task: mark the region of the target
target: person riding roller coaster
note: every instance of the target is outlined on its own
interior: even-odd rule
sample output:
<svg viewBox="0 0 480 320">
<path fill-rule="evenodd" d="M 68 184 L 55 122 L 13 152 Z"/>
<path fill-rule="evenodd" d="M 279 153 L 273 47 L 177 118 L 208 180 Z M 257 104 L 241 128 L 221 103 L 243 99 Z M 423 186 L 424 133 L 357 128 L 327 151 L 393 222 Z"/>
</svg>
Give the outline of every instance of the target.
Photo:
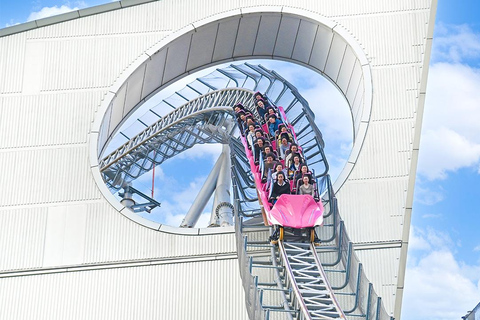
<svg viewBox="0 0 480 320">
<path fill-rule="evenodd" d="M 287 179 L 286 180 L 285 174 L 281 171 L 276 173 L 276 178 L 277 180 L 273 183 L 272 187 L 272 191 L 269 200 L 271 204 L 275 204 L 282 194 L 291 194 L 290 186 Z"/>
<path fill-rule="evenodd" d="M 293 143 L 293 137 L 288 128 L 283 123 L 279 125 L 279 128 L 277 132 L 275 133 L 277 141 L 279 141 L 276 143 L 280 144 L 282 139 L 286 138 L 289 143 Z"/>
<path fill-rule="evenodd" d="M 246 111 L 244 106 L 240 103 L 236 103 L 238 104 L 235 104 L 233 108 L 236 114 L 237 114 L 241 111 L 245 111 L 244 112 Z"/>
<path fill-rule="evenodd" d="M 301 181 L 303 181 L 303 178 L 306 174 L 309 178 L 309 182 L 313 184 L 313 177 L 312 172 L 309 171 L 308 166 L 304 163 L 300 165 L 299 170 L 294 171 L 293 176 L 293 184 L 292 191 L 294 192 L 298 191 L 299 183 Z"/>
<path fill-rule="evenodd" d="M 283 123 L 278 119 L 277 119 L 276 115 L 272 114 L 271 113 L 268 117 L 268 121 L 267 126 L 268 124 L 268 129 L 269 133 L 272 138 L 272 140 L 275 140 L 275 132 L 278 130 L 279 126 Z"/>
<path fill-rule="evenodd" d="M 313 184 L 310 184 L 311 178 L 309 175 L 303 175 L 302 179 L 302 183 L 298 188 L 297 194 L 302 195 L 310 195 L 313 197 L 315 194 L 315 192 Z"/>
<path fill-rule="evenodd" d="M 276 163 L 274 160 L 275 156 L 271 152 L 267 154 L 266 155 L 266 160 L 264 161 L 263 168 L 262 183 L 264 183 L 267 181 L 268 173 L 273 170 L 276 164 Z"/>
<path fill-rule="evenodd" d="M 266 109 L 266 113 L 264 117 L 265 122 L 268 122 L 270 116 L 272 115 L 276 117 L 278 117 L 276 110 L 272 107 L 271 106 Z"/>
<path fill-rule="evenodd" d="M 267 112 L 265 104 L 265 101 L 262 99 L 260 99 L 255 102 L 257 113 L 259 114 L 261 121 L 265 121 L 264 120 L 265 115 Z"/>
<path fill-rule="evenodd" d="M 277 172 L 277 181 L 273 183 L 272 188 L 272 192 L 269 200 L 274 204 L 279 199 L 282 194 L 290 194 L 290 186 L 285 177 L 284 173 L 280 171 L 281 172 Z M 280 237 L 281 233 L 283 233 L 283 227 L 276 225 L 273 234 L 269 238 L 270 244 L 277 244 Z M 313 227 L 310 232 L 313 236 L 313 241 L 312 241 L 315 246 L 320 246 L 320 240 L 317 235 Z M 305 176 L 305 181 L 309 181 L 308 177 Z"/>
<path fill-rule="evenodd" d="M 254 171 L 258 194 L 264 204 L 269 224 L 274 226 L 275 230 L 270 238 L 273 244 L 279 241 L 306 241 L 308 232 L 308 240 L 318 246 L 319 241 L 313 228 L 322 224 L 323 206 L 315 201 L 316 186 L 312 174 L 307 178 L 304 173 L 295 177 L 298 181 L 297 196 L 293 191 L 297 185 L 286 178 L 285 171 L 289 166 L 293 176 L 293 171 L 301 172 L 300 164 L 305 162 L 301 149 L 295 142 L 295 135 L 293 127 L 282 122 L 288 120 L 281 107 L 270 106 L 267 99 L 259 93 L 255 93 L 255 109 L 250 110 L 239 103 L 233 108 L 237 117 L 238 124 L 242 134 L 244 146 L 251 163 L 251 170 Z M 256 109 L 261 118 L 253 117 L 252 113 Z M 268 119 L 266 123 L 258 124 L 254 119 L 261 120 Z M 276 156 L 275 151 L 281 155 L 282 161 Z"/>
<path fill-rule="evenodd" d="M 259 165 L 260 159 L 261 154 L 263 159 L 264 156 L 263 153 L 265 145 L 266 146 L 271 144 L 263 137 L 258 137 L 254 146 L 254 159 L 255 165 Z"/>
</svg>

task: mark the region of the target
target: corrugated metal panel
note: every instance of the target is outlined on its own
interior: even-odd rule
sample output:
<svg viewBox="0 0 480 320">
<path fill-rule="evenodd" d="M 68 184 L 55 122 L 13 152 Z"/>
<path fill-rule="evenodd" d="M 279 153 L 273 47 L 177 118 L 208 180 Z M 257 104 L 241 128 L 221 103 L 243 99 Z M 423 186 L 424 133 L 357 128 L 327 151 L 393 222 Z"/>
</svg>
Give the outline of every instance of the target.
<svg viewBox="0 0 480 320">
<path fill-rule="evenodd" d="M 141 99 L 141 94 L 145 78 L 146 68 L 145 70 L 146 64 L 141 65 L 131 76 L 128 81 L 127 86 L 126 96 L 123 117 L 125 117 L 131 112 Z"/>
<path fill-rule="evenodd" d="M 305 20 L 301 20 L 298 32 L 299 35 L 296 40 L 294 50 L 291 58 L 300 61 L 304 63 L 308 63 L 313 48 L 313 44 L 315 39 L 318 28 L 318 25 Z"/>
<path fill-rule="evenodd" d="M 355 70 L 355 64 L 359 62 L 353 51 L 351 47 L 347 46 L 343 58 L 342 62 L 340 66 L 340 70 L 336 82 L 337 84 L 346 95 L 350 81 Z"/>
<path fill-rule="evenodd" d="M 218 24 L 213 24 L 197 29 L 193 35 L 192 40 L 190 52 L 188 58 L 187 66 L 187 70 L 191 70 L 201 66 L 207 64 L 211 63 L 217 35 L 218 29 Z"/>
<path fill-rule="evenodd" d="M 84 259 L 85 245 L 85 233 L 87 208 L 86 204 L 81 203 L 72 205 L 62 205 L 52 206 L 48 208 L 48 216 L 45 231 L 43 267 L 54 267 L 60 265 L 70 265 L 83 263 Z"/>
<path fill-rule="evenodd" d="M 175 30 L 194 22 L 216 14 L 223 13 L 230 10 L 239 8 L 238 0 L 233 1 L 211 0 L 207 2 L 184 0 L 175 1 L 169 2 L 169 6 L 172 7 L 172 16 L 162 17 L 168 21 L 170 25 L 174 26 Z M 165 2 L 164 0 L 159 2 Z"/>
<path fill-rule="evenodd" d="M 338 194 L 340 215 L 344 220 L 349 235 L 354 242 L 375 242 L 379 241 L 400 240 L 402 236 L 403 215 L 405 210 L 406 188 L 408 182 L 406 178 L 394 178 L 382 180 L 364 180 L 352 182 L 344 186 Z"/>
<path fill-rule="evenodd" d="M 379 13 L 383 14 L 394 13 L 401 11 L 408 11 L 422 9 L 429 9 L 431 4 L 431 0 L 407 1 L 394 1 L 372 0 L 364 2 L 344 0 L 336 1 L 319 1 L 299 0 L 293 4 L 289 1 L 267 1 L 270 3 L 280 5 L 283 3 L 309 9 L 331 18 L 346 16 L 358 16 Z M 259 1 L 249 0 L 241 2 L 246 2 L 251 5 L 255 5 Z"/>
<path fill-rule="evenodd" d="M 114 99 L 111 107 L 110 118 L 105 121 L 109 121 L 108 132 L 107 137 L 111 138 L 114 131 L 123 119 L 125 108 L 125 99 L 127 88 L 127 83 L 124 83 L 120 88 L 115 94 L 115 99 Z"/>
<path fill-rule="evenodd" d="M 4 169 L 0 177 L 0 206 L 6 206 L 86 200 L 99 198 L 100 194 L 91 175 L 88 160 L 88 145 L 75 145 L 70 147 L 56 148 L 23 149 L 0 153 L 0 167 Z"/>
<path fill-rule="evenodd" d="M 372 110 L 372 121 L 382 120 L 405 119 L 411 119 L 415 116 L 415 112 L 417 107 L 418 91 L 418 83 L 417 76 L 421 66 L 402 66 L 404 67 L 373 69 L 372 74 L 375 84 L 376 92 L 382 94 L 376 94 L 374 98 L 374 103 L 378 104 L 378 107 Z M 396 85 L 392 86 L 390 81 L 394 81 Z"/>
<path fill-rule="evenodd" d="M 311 1 L 242 0 L 234 2 L 215 0 L 197 1 L 181 0 L 176 1 L 159 1 L 70 21 L 1 38 L 0 45 L 8 49 L 0 53 L 0 93 L 16 95 L 26 83 L 20 70 L 27 64 L 24 57 L 35 58 L 32 52 L 41 47 L 44 53 L 37 58 L 44 63 L 40 91 L 51 91 L 52 95 L 28 94 L 1 97 L 3 147 L 13 149 L 0 151 L 0 165 L 3 169 L 0 180 L 2 214 L 1 235 L 9 235 L 0 245 L 8 255 L 2 266 L 6 268 L 34 268 L 44 263 L 51 264 L 108 261 L 230 252 L 235 251 L 232 235 L 190 237 L 156 232 L 128 220 L 103 200 L 91 178 L 86 141 L 88 125 L 103 93 L 139 55 L 173 31 L 219 13 L 243 6 L 252 7 L 265 4 L 294 7 L 332 18 L 346 28 L 360 43 L 374 63 L 375 100 L 372 116 L 384 122 L 371 124 L 363 151 L 348 181 L 340 192 L 340 208 L 351 237 L 359 242 L 401 238 L 414 120 L 411 114 L 417 104 L 413 100 L 420 74 L 417 64 L 422 61 L 430 1 L 389 1 L 377 0 L 365 2 L 347 0 Z M 8 310 L 21 318 L 20 309 L 25 318 L 68 318 L 69 311 L 80 319 L 96 317 L 129 318 L 139 315 L 146 319 L 153 311 L 155 317 L 170 317 L 171 309 L 180 318 L 200 318 L 190 313 L 198 303 L 205 306 L 202 294 L 204 286 L 197 286 L 190 276 L 198 276 L 179 265 L 171 269 L 159 268 L 148 280 L 154 279 L 156 291 L 164 283 L 175 282 L 182 277 L 170 276 L 180 272 L 192 288 L 183 285 L 176 287 L 172 296 L 195 295 L 193 307 L 172 303 L 172 309 L 166 308 L 171 301 L 169 295 L 160 295 L 147 288 L 147 275 L 117 272 L 114 277 L 105 271 L 69 273 L 67 279 L 52 275 L 10 278 L 11 285 L 0 285 L 1 297 L 7 296 L 0 311 Z M 259 16 L 244 15 L 236 46 L 235 56 L 249 55 L 265 34 L 258 33 Z M 214 61 L 232 58 L 239 21 L 236 17 L 221 23 L 229 28 L 219 30 L 213 56 Z M 313 68 L 323 71 L 333 34 L 329 28 L 318 27 L 310 61 Z M 356 63 L 347 91 L 355 119 L 359 117 L 366 88 Z M 305 62 L 314 28 L 308 26 L 309 33 L 295 42 L 295 48 L 281 47 Z M 395 265 L 396 257 L 383 249 L 374 251 L 371 259 L 362 254 L 364 264 L 384 266 L 377 261 L 387 260 Z M 149 79 L 155 79 L 149 88 L 154 90 L 163 71 L 165 55 L 159 55 L 152 60 L 158 68 L 145 75 Z M 396 271 L 389 266 L 382 270 L 382 277 L 375 280 L 377 293 L 383 294 L 378 283 L 389 286 L 395 281 Z M 339 80 L 344 88 L 350 69 L 337 63 L 331 65 L 330 78 Z M 209 313 L 210 318 L 232 318 L 228 301 Z M 238 269 L 221 281 L 219 287 L 238 277 Z M 30 238 L 19 241 L 25 226 L 29 226 Z M 67 234 L 75 224 L 81 227 L 72 239 Z M 75 130 L 67 129 L 74 116 L 79 118 Z M 388 89 L 402 83 L 407 93 Z M 84 255 L 67 252 L 68 247 L 84 250 Z M 64 301 L 65 309 L 52 308 L 52 304 Z M 219 271 L 212 267 L 199 270 L 203 273 Z M 127 269 L 145 270 L 157 268 L 153 266 Z M 199 64 L 203 58 L 191 62 L 190 68 Z M 47 231 L 47 246 L 40 238 Z M 376 65 L 389 66 L 384 70 L 375 70 Z M 345 62 L 352 61 L 347 48 Z M 243 314 L 243 302 L 235 314 Z M 15 304 L 11 301 L 28 301 L 32 303 Z M 41 105 L 41 116 L 33 109 Z M 73 100 L 92 100 L 77 104 Z M 69 221 L 71 212 L 79 214 Z M 214 287 L 205 287 L 210 291 L 221 290 Z M 300 29 L 309 24 L 302 20 Z M 184 63 L 179 65 L 179 70 L 187 68 Z M 177 76 L 172 71 L 166 79 Z M 6 206 L 23 206 L 10 209 Z M 168 309 L 168 316 L 161 313 Z"/>
<path fill-rule="evenodd" d="M 294 17 L 282 16 L 279 30 L 274 51 L 274 55 L 280 57 L 289 58 L 293 55 L 293 50 L 299 27 L 300 23 L 300 19 Z"/>
<path fill-rule="evenodd" d="M 234 233 L 228 233 L 198 236 L 164 233 L 146 228 L 128 219 L 105 202 L 101 202 L 74 202 L 63 204 L 58 203 L 53 206 L 39 206 L 27 208 L 6 210 L 0 211 L 0 220 L 2 228 L 0 239 L 0 248 L 4 254 L 4 258 L 0 261 L 0 270 L 11 270 L 81 264 L 100 263 L 115 261 L 137 260 L 152 258 L 164 258 L 226 254 L 231 254 L 236 252 Z"/>
<path fill-rule="evenodd" d="M 364 270 L 368 278 L 374 285 L 374 290 L 376 291 L 377 295 L 381 297 L 386 310 L 394 310 L 394 307 L 396 296 L 398 269 L 398 260 L 400 259 L 401 249 L 399 248 L 389 248 L 391 249 L 371 250 L 358 250 L 355 252 L 364 266 Z"/>
<path fill-rule="evenodd" d="M 92 35 L 116 35 L 114 34 L 145 33 L 159 31 L 165 31 L 170 32 L 171 24 L 175 17 L 180 16 L 173 13 L 173 7 L 169 1 L 159 1 L 152 3 L 103 13 L 48 26 L 32 30 L 28 32 L 28 39 L 35 39 L 56 38 L 69 37 L 78 37 Z"/>
<path fill-rule="evenodd" d="M 106 120 L 109 124 L 108 137 L 113 133 L 123 118 L 140 99 L 136 93 L 134 98 L 128 94 L 128 83 L 132 82 L 137 83 L 137 87 L 155 89 L 157 85 L 161 85 L 191 71 L 187 68 L 196 68 L 200 64 L 209 64 L 211 52 L 198 45 L 215 40 L 215 50 L 213 54 L 213 59 L 234 59 L 252 55 L 257 47 L 261 56 L 277 56 L 289 58 L 293 53 L 301 20 L 296 16 L 283 15 L 279 24 L 277 19 L 270 19 L 272 14 L 263 15 L 251 13 L 241 17 L 238 27 L 236 19 L 226 21 L 192 30 L 173 41 L 167 47 L 153 54 L 153 58 L 160 67 L 166 66 L 161 76 L 162 82 L 149 76 L 142 79 L 153 80 L 153 84 L 143 82 L 140 86 L 144 66 L 149 64 L 148 60 L 138 69 L 134 71 L 116 93 L 110 118 Z M 304 51 L 304 56 L 310 56 L 310 64 L 322 71 L 326 66 L 325 73 L 333 82 L 337 80 L 342 68 L 342 77 L 339 85 L 346 91 L 353 73 L 357 57 L 351 49 L 347 51 L 347 46 L 345 40 L 337 34 L 332 33 L 331 29 L 324 27 L 318 27 L 316 32 L 315 45 L 310 44 L 300 41 L 297 49 L 301 47 Z M 231 52 L 233 41 L 235 42 L 235 48 L 232 57 Z M 199 49 L 205 56 L 201 57 L 197 54 Z M 139 79 L 132 79 L 139 71 Z M 148 95 L 149 91 L 143 91 L 142 96 Z M 166 57 L 165 65 L 163 61 L 164 53 Z M 365 91 L 356 91 L 363 95 Z M 274 51 L 267 52 L 268 47 Z M 362 103 L 353 105 L 361 107 Z M 313 37 L 313 27 L 310 33 Z M 357 100 L 362 102 L 362 96 Z M 267 28 L 259 30 L 262 26 Z M 276 47 L 271 47 L 274 42 Z M 194 61 L 189 65 L 189 60 Z M 105 132 L 101 132 L 103 138 Z M 199 36 L 199 40 L 194 39 Z"/>
<path fill-rule="evenodd" d="M 109 132 L 111 121 L 112 114 L 113 110 L 113 106 L 111 103 L 110 105 L 105 112 L 104 117 L 102 123 L 99 130 L 98 141 L 98 145 L 97 152 L 98 150 L 98 155 L 101 155 L 103 151 L 106 146 L 106 142 L 109 137 Z"/>
<path fill-rule="evenodd" d="M 325 67 L 326 62 L 329 50 L 325 50 L 326 48 L 330 48 L 333 38 L 333 34 L 331 30 L 326 28 L 322 26 L 319 26 L 317 32 L 316 36 L 315 41 L 309 62 L 309 64 L 323 72 Z"/>
<path fill-rule="evenodd" d="M 187 61 L 191 43 L 192 36 L 190 33 L 179 38 L 169 46 L 169 50 L 167 54 L 163 79 L 163 83 L 166 83 L 186 71 Z"/>
<path fill-rule="evenodd" d="M 336 83 L 338 77 L 347 46 L 346 41 L 339 36 L 335 34 L 333 38 L 327 58 L 324 72 Z"/>
<path fill-rule="evenodd" d="M 46 58 L 44 67 L 45 71 L 43 81 L 42 91 L 95 88 L 110 86 L 126 67 L 132 63 L 139 55 L 164 37 L 168 33 L 158 33 L 154 34 L 150 34 L 140 37 L 136 35 L 100 39 L 96 38 L 64 39 L 46 42 Z"/>
<path fill-rule="evenodd" d="M 0 224 L 1 228 L 0 237 L 0 250 L 2 258 L 0 260 L 0 270 L 16 269 L 33 268 L 42 266 L 46 222 L 48 209 L 45 207 L 38 207 L 36 208 L 24 208 L 18 209 L 0 210 Z"/>
<path fill-rule="evenodd" d="M 0 137 L 0 149 L 10 148 L 48 146 L 64 144 L 87 143 L 87 135 L 94 117 L 95 112 L 104 94 L 103 90 L 85 92 L 71 92 L 39 95 L 17 96 L 8 96 L 1 98 L 0 109 Z"/>
<path fill-rule="evenodd" d="M 231 36 L 237 33 L 240 23 L 240 19 L 231 19 L 226 21 L 222 22 L 222 28 L 219 28 L 213 56 L 213 61 L 219 61 L 230 58 L 233 54 L 235 43 L 236 37 Z"/>
<path fill-rule="evenodd" d="M 256 38 L 260 21 L 260 16 L 256 15 L 249 15 L 242 17 L 238 30 L 237 36 L 235 42 L 235 46 L 233 56 L 238 57 L 248 56 L 252 55 L 256 40 Z"/>
<path fill-rule="evenodd" d="M 370 59 L 373 66 L 401 64 L 408 63 L 418 63 L 422 62 L 422 56 L 417 47 L 423 47 L 426 37 L 428 24 L 424 23 L 428 20 L 429 10 L 423 10 L 409 13 L 386 15 L 376 15 L 368 17 L 364 19 L 352 18 L 346 18 L 338 19 L 339 22 L 349 30 L 355 30 L 355 34 L 365 49 Z M 380 46 L 378 38 L 383 39 Z M 419 20 L 424 21 L 421 25 Z"/>
<path fill-rule="evenodd" d="M 26 39 L 25 32 L 17 35 L 0 38 L 0 93 L 17 93 L 22 91 L 24 63 L 25 39 Z"/>
<path fill-rule="evenodd" d="M 270 56 L 273 51 L 276 41 L 276 37 L 272 35 L 272 30 L 278 30 L 280 25 L 281 17 L 277 15 L 262 15 L 258 32 L 255 46 L 254 50 L 254 54 L 259 55 L 266 55 Z"/>
<path fill-rule="evenodd" d="M 110 269 L 60 273 L 0 279 L 0 314 L 3 319 L 106 319 L 230 319 L 247 319 L 243 290 L 239 276 L 237 259 L 223 260 Z M 192 292 L 197 292 L 192 300 Z"/>
<path fill-rule="evenodd" d="M 363 108 L 365 102 L 364 97 L 366 88 L 365 87 L 365 82 L 363 77 L 362 76 L 359 80 L 356 90 L 353 102 L 351 105 L 352 114 L 354 122 L 354 127 L 355 139 L 358 139 L 357 135 L 359 131 L 361 122 Z"/>
<path fill-rule="evenodd" d="M 151 57 L 151 58 L 147 63 L 144 86 L 143 86 L 141 99 L 143 99 L 147 96 L 153 91 L 161 86 L 163 79 L 166 57 L 167 50 L 165 49 Z"/>
<path fill-rule="evenodd" d="M 413 120 L 406 121 L 376 122 L 370 124 L 368 132 L 368 138 L 364 143 L 361 154 L 353 171 L 350 176 L 349 180 L 380 178 L 391 177 L 408 177 L 410 164 L 411 148 L 411 142 L 413 142 L 413 130 L 414 124 Z"/>
<path fill-rule="evenodd" d="M 359 85 L 363 78 L 362 71 L 362 66 L 361 66 L 359 61 L 357 59 L 353 68 L 352 75 L 349 81 L 348 87 L 345 93 L 345 95 L 350 104 L 351 108 L 355 105 L 354 102 L 358 89 Z M 354 115 L 357 113 L 356 110 L 352 110 L 352 114 Z"/>
<path fill-rule="evenodd" d="M 406 11 L 424 9 L 429 9 L 431 5 L 431 0 L 407 1 L 394 1 L 372 0 L 362 3 L 362 2 L 346 0 L 332 1 L 318 1 L 300 0 L 296 1 L 280 0 L 265 0 L 260 2 L 256 0 L 239 0 L 239 6 L 244 7 L 263 5 L 269 5 L 276 6 L 287 5 L 302 8 L 307 8 L 313 12 L 317 12 L 323 15 L 331 18 L 335 17 L 350 16 L 356 16 L 364 14 L 380 13 L 383 14 L 401 11 Z"/>
<path fill-rule="evenodd" d="M 203 5 L 203 2 L 192 2 L 185 0 L 174 2 L 166 1 L 155 1 L 138 6 L 134 6 L 90 16 L 58 24 L 36 29 L 29 35 L 33 38 L 56 37 L 68 36 L 74 33 L 79 35 L 98 34 L 112 34 L 169 30 L 175 30 L 183 26 L 207 16 L 226 11 L 233 8 L 267 5 L 278 6 L 284 5 L 305 8 L 331 18 L 346 16 L 355 16 L 361 14 L 382 13 L 380 14 L 426 9 L 430 8 L 431 0 L 425 0 L 412 2 L 402 1 L 384 1 L 378 0 L 360 4 L 348 0 L 338 1 L 312 1 L 304 0 L 292 2 L 287 0 L 280 1 L 276 0 L 260 1 L 247 0 L 227 3 L 220 0 L 211 0 L 208 5 Z M 106 19 L 113 23 L 105 23 Z M 178 14 L 179 10 L 183 14 Z"/>
<path fill-rule="evenodd" d="M 160 232 L 146 228 L 129 220 L 115 210 L 107 203 L 89 204 L 86 230 L 85 263 L 100 261 L 117 261 L 127 259 L 143 259 L 151 257 L 172 257 L 203 254 L 214 254 L 235 252 L 235 241 L 233 233 L 201 236 L 185 236 Z"/>
</svg>

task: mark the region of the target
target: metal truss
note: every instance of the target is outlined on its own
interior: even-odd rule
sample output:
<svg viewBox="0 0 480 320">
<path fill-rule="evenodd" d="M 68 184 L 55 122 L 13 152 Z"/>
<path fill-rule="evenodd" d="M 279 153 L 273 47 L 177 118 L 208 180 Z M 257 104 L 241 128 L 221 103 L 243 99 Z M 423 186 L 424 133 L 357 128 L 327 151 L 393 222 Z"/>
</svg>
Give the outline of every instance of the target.
<svg viewBox="0 0 480 320">
<path fill-rule="evenodd" d="M 304 155 L 317 177 L 322 177 L 329 171 L 323 150 L 324 143 L 320 131 L 315 124 L 315 117 L 308 104 L 295 87 L 275 72 L 268 70 L 261 65 L 257 66 L 246 63 L 241 65 L 233 65 L 216 71 L 209 75 L 199 78 L 171 97 L 163 100 L 161 104 L 171 111 L 162 117 L 155 108 L 148 111 L 148 117 L 155 116 L 159 118 L 148 127 L 140 118 L 137 122 L 142 124 L 142 129 L 127 130 L 140 132 L 130 139 L 122 131 L 118 132 L 128 139 L 113 151 L 99 160 L 99 165 L 105 181 L 110 188 L 117 190 L 164 161 L 190 148 L 197 143 L 228 143 L 228 139 L 232 137 L 238 138 L 238 134 L 232 135 L 233 131 L 227 132 L 218 129 L 227 118 L 233 117 L 226 115 L 235 103 L 241 102 L 257 116 L 253 103 L 252 95 L 253 91 L 262 91 L 272 103 L 284 106 L 287 118 L 295 128 L 298 143 L 303 146 Z M 188 101 L 191 96 L 197 97 Z"/>
<path fill-rule="evenodd" d="M 359 261 L 339 214 L 337 203 L 328 174 L 319 187 L 324 190 L 322 201 L 325 207 L 324 224 L 316 230 L 322 244 L 318 247 L 313 247 L 306 243 L 281 243 L 277 246 L 271 245 L 266 239 L 273 229 L 264 225 L 260 210 L 240 211 L 240 199 L 235 202 L 238 214 L 236 218 L 237 230 L 237 247 L 241 273 L 246 294 L 250 319 L 261 320 L 286 319 L 291 320 L 303 319 L 394 320 L 386 312 L 372 285 L 368 280 Z M 327 292 L 333 293 L 344 317 L 335 318 L 335 312 L 329 313 L 334 304 L 332 295 Z"/>
<path fill-rule="evenodd" d="M 108 186 L 114 189 L 118 189 L 164 161 L 190 148 L 199 143 L 228 143 L 233 130 L 235 123 L 231 106 L 240 101 L 246 105 L 252 104 L 253 91 L 237 88 L 235 89 L 226 89 L 210 92 L 186 103 L 149 126 L 105 157 L 100 162 L 100 169 Z"/>
<path fill-rule="evenodd" d="M 328 282 L 317 254 L 314 246 L 310 243 L 299 243 L 279 242 L 279 249 L 281 256 L 281 261 L 286 271 L 288 280 L 286 283 L 287 288 L 294 293 L 292 304 L 301 311 L 299 319 L 323 320 L 346 319 L 344 314 L 334 296 L 333 291 Z"/>
</svg>

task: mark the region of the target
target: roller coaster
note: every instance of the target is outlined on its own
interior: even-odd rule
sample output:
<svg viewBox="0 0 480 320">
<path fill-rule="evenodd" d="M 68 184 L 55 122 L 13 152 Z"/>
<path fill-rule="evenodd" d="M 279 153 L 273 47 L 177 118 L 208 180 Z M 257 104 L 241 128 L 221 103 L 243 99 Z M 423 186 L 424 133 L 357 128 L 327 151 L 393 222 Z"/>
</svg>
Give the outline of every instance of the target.
<svg viewBox="0 0 480 320">
<path fill-rule="evenodd" d="M 365 275 L 339 214 L 337 202 L 328 171 L 329 167 L 325 156 L 323 137 L 315 122 L 315 116 L 308 104 L 295 87 L 277 73 L 262 66 L 246 63 L 217 69 L 212 73 L 196 80 L 149 110 L 149 116 L 139 118 L 134 124 L 123 129 L 101 154 L 100 167 L 106 184 L 133 211 L 150 211 L 161 204 L 132 186 L 135 180 L 158 165 L 199 143 L 220 143 L 224 145 L 224 152 L 233 185 L 233 199 L 223 194 L 214 204 L 213 225 L 224 225 L 230 215 L 235 226 L 239 267 L 245 293 L 246 306 L 250 319 L 356 319 L 379 320 L 391 319 Z M 255 91 L 264 94 L 271 106 L 278 107 L 278 116 L 294 138 L 310 171 L 315 191 L 313 195 L 282 195 L 272 201 L 271 194 L 274 182 L 271 172 L 263 166 L 264 154 L 255 155 L 254 146 L 248 142 L 238 121 L 234 106 L 240 105 L 261 123 L 262 119 L 255 106 Z M 182 223 L 182 227 L 192 227 L 198 219 L 199 209 L 194 204 Z M 220 169 L 215 169 L 217 180 L 225 181 Z M 298 185 L 291 184 L 291 189 L 298 190 Z M 146 203 L 139 203 L 139 195 Z"/>
</svg>

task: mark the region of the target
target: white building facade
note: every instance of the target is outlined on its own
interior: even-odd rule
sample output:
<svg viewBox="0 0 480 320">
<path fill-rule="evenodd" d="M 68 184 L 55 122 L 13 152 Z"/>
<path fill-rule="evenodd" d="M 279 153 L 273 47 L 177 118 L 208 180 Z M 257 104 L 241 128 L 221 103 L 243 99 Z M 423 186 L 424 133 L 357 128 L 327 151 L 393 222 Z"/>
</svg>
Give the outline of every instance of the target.
<svg viewBox="0 0 480 320">
<path fill-rule="evenodd" d="M 166 0 L 162 1 L 133 0 L 115 2 L 0 30 L 0 195 L 0 319 L 246 319 L 244 294 L 239 275 L 233 227 L 212 229 L 179 229 L 140 219 L 118 202 L 103 183 L 98 168 L 99 153 L 118 127 L 135 107 L 169 84 L 193 72 L 223 62 L 257 58 L 279 59 L 303 65 L 323 74 L 343 93 L 350 106 L 355 137 L 352 153 L 335 185 L 341 215 L 368 277 L 390 313 L 398 319 L 401 308 L 415 174 L 436 5 L 436 0 L 382 0 L 268 1 Z"/>
</svg>

